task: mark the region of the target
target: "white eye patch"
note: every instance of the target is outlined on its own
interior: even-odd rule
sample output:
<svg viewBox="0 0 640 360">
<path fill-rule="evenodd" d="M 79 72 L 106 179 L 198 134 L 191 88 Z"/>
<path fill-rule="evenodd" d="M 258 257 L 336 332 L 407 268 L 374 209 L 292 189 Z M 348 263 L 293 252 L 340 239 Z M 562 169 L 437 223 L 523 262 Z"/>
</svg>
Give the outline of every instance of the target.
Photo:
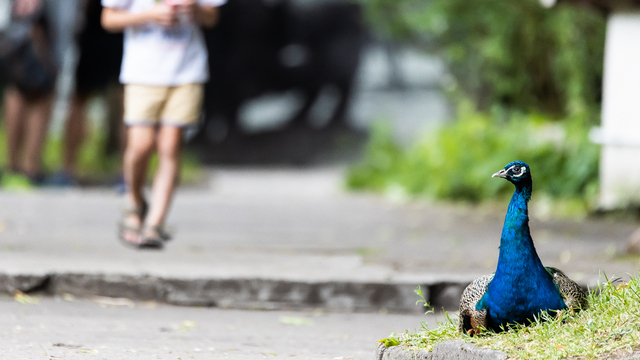
<svg viewBox="0 0 640 360">
<path fill-rule="evenodd" d="M 518 173 L 514 172 L 513 176 L 516 177 L 520 177 L 526 173 L 526 168 L 523 166 L 519 166 L 519 171 Z M 508 172 L 512 170 L 516 167 L 518 167 L 518 165 L 514 165 L 507 169 L 507 173 Z"/>
</svg>

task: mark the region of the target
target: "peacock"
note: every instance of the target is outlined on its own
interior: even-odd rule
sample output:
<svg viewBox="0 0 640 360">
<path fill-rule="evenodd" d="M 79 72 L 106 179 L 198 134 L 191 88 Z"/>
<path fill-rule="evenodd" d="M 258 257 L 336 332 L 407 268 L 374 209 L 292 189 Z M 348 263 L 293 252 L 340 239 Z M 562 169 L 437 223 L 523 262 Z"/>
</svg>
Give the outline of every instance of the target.
<svg viewBox="0 0 640 360">
<path fill-rule="evenodd" d="M 482 328 L 499 332 L 506 328 L 508 324 L 525 324 L 544 311 L 552 313 L 566 309 L 579 310 L 587 307 L 587 299 L 585 291 L 576 283 L 570 279 L 561 270 L 551 267 L 544 267 L 536 251 L 530 234 L 528 212 L 528 205 L 532 192 L 532 179 L 529 166 L 521 161 L 513 161 L 491 176 L 506 179 L 515 185 L 515 191 L 510 201 L 502 231 L 497 268 L 494 274 L 486 275 L 475 280 L 464 290 L 460 302 L 460 314 L 458 330 L 470 335 L 478 334 Z"/>
</svg>

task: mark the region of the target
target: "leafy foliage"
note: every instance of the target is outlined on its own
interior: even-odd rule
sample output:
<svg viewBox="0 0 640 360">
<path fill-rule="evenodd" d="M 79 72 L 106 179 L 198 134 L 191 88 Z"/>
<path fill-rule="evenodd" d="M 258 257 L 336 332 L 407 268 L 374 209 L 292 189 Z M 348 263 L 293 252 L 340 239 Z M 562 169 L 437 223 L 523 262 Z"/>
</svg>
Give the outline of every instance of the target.
<svg viewBox="0 0 640 360">
<path fill-rule="evenodd" d="M 400 340 L 398 339 L 398 335 L 394 333 L 392 333 L 388 338 L 382 339 L 379 342 L 384 344 L 387 348 L 389 347 L 396 346 L 400 345 Z"/>
<path fill-rule="evenodd" d="M 530 326 L 516 326 L 508 331 L 499 334 L 488 332 L 483 336 L 475 337 L 459 334 L 456 327 L 457 318 L 451 319 L 447 313 L 447 319 L 432 330 L 423 322 L 422 329 L 415 333 L 405 332 L 394 337 L 399 344 L 409 345 L 411 348 L 432 350 L 433 346 L 444 341 L 461 338 L 478 346 L 507 352 L 509 358 L 532 359 L 591 358 L 608 357 L 617 353 L 628 353 L 640 348 L 640 280 L 637 276 L 631 278 L 628 283 L 617 285 L 608 280 L 599 287 L 600 292 L 591 292 L 589 296 L 589 308 L 576 314 L 571 314 L 567 311 L 563 312 L 560 317 L 551 316 L 545 313 Z"/>
<path fill-rule="evenodd" d="M 551 9 L 544 9 L 537 0 L 362 0 L 365 5 L 369 21 L 374 28 L 389 37 L 423 44 L 428 51 L 437 53 L 446 60 L 455 80 L 451 88 L 472 99 L 478 109 L 485 110 L 496 104 L 523 111 L 533 110 L 562 115 L 586 114 L 600 102 L 605 26 L 605 17 L 591 9 L 561 4 Z"/>
<path fill-rule="evenodd" d="M 492 180 L 489 176 L 511 161 L 522 160 L 530 164 L 534 181 L 534 197 L 546 196 L 556 199 L 576 199 L 587 203 L 595 197 L 597 186 L 599 148 L 590 142 L 584 121 L 576 117 L 563 122 L 551 122 L 543 116 L 514 114 L 488 114 L 461 111 L 461 119 L 425 137 L 407 149 L 403 149 L 395 143 L 387 128 L 379 125 L 374 130 L 366 151 L 363 162 L 352 167 L 347 178 L 347 185 L 354 189 L 370 189 L 380 191 L 400 191 L 406 194 L 438 199 L 448 199 L 478 202 L 510 195 L 513 189 L 509 182 Z"/>
</svg>

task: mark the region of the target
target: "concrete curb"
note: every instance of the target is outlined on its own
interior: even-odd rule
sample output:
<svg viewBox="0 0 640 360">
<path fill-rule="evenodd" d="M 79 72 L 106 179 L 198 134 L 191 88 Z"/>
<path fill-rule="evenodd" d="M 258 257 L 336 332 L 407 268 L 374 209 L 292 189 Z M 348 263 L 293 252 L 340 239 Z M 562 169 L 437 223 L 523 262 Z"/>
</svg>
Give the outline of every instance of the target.
<svg viewBox="0 0 640 360">
<path fill-rule="evenodd" d="M 134 300 L 166 302 L 170 304 L 190 306 L 213 306 L 225 308 L 282 309 L 318 307 L 341 311 L 377 311 L 384 310 L 395 312 L 423 313 L 425 309 L 415 304 L 419 297 L 413 292 L 419 284 L 425 297 L 435 307 L 456 310 L 461 293 L 468 282 L 461 279 L 451 281 L 435 278 L 421 284 L 408 281 L 377 282 L 338 280 L 314 281 L 304 281 L 260 278 L 173 278 L 161 276 L 95 273 L 0 274 L 0 293 L 11 295 L 17 291 L 50 295 L 70 294 L 80 297 L 100 296 L 128 298 Z"/>
<path fill-rule="evenodd" d="M 239 277 L 209 278 L 178 278 L 148 275 L 101 273 L 62 273 L 20 274 L 0 273 L 0 294 L 12 295 L 17 291 L 50 295 L 70 294 L 80 297 L 100 296 L 129 298 L 133 300 L 154 301 L 186 306 L 212 306 L 224 308 L 257 309 L 273 310 L 318 307 L 339 311 L 385 311 L 422 314 L 425 309 L 415 304 L 420 298 L 413 292 L 419 284 L 424 296 L 434 309 L 457 310 L 461 293 L 472 279 L 441 276 L 431 278 L 421 282 L 417 279 L 389 281 L 362 281 L 341 279 L 316 281 L 292 280 L 272 278 L 249 278 Z"/>
<path fill-rule="evenodd" d="M 428 352 L 424 350 L 410 350 L 405 346 L 396 346 L 387 348 L 381 343 L 377 346 L 373 360 L 474 360 L 505 360 L 507 357 L 506 353 L 495 350 L 479 348 L 472 344 L 466 343 L 462 340 L 450 340 L 434 346 L 433 352 Z M 608 354 L 607 359 L 630 360 L 636 360 L 640 359 L 640 351 L 635 351 L 632 353 L 614 353 Z"/>
<path fill-rule="evenodd" d="M 506 353 L 499 351 L 488 349 L 479 348 L 473 345 L 460 340 L 452 340 L 435 345 L 432 352 L 428 352 L 424 350 L 410 350 L 403 346 L 396 346 L 387 348 L 384 344 L 379 344 L 376 350 L 374 358 L 376 360 L 464 360 L 502 360 L 506 359 Z"/>
<path fill-rule="evenodd" d="M 62 273 L 20 274 L 0 273 L 0 294 L 12 295 L 17 291 L 50 295 L 70 294 L 80 297 L 100 296 L 128 298 L 134 300 L 163 302 L 176 305 L 191 306 L 212 306 L 224 308 L 259 309 L 288 309 L 318 307 L 340 311 L 385 311 L 422 314 L 425 309 L 415 304 L 420 298 L 413 292 L 419 285 L 425 298 L 434 309 L 457 310 L 462 291 L 470 283 L 470 279 L 441 276 L 431 278 L 422 282 L 416 279 L 397 281 L 362 281 L 342 279 L 315 281 L 294 280 L 271 278 L 226 277 L 222 278 L 178 278 L 148 275 L 101 273 Z"/>
</svg>

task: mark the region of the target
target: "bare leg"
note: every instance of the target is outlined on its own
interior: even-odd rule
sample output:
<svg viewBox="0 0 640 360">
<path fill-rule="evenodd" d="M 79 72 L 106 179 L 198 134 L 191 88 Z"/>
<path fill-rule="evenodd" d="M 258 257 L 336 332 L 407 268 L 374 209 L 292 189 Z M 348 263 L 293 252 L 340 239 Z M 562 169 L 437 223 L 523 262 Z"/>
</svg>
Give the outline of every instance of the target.
<svg viewBox="0 0 640 360">
<path fill-rule="evenodd" d="M 125 151 L 123 168 L 125 176 L 125 180 L 130 189 L 129 198 L 134 206 L 140 206 L 144 201 L 142 190 L 145 180 L 149 159 L 154 147 L 155 137 L 155 130 L 153 127 L 141 126 L 133 126 L 128 129 L 128 145 Z"/>
<path fill-rule="evenodd" d="M 70 176 L 77 176 L 77 161 L 79 151 L 86 134 L 85 117 L 86 105 L 88 99 L 86 95 L 75 94 L 70 107 L 69 116 L 65 125 L 64 140 L 64 157 L 63 161 L 64 171 Z"/>
<path fill-rule="evenodd" d="M 26 119 L 25 148 L 25 160 L 23 169 L 26 174 L 33 178 L 39 174 L 41 170 L 42 161 L 42 150 L 45 143 L 48 130 L 52 104 L 53 95 L 45 95 L 37 99 L 27 103 L 29 108 Z"/>
<path fill-rule="evenodd" d="M 133 126 L 128 128 L 127 133 L 128 139 L 123 161 L 123 168 L 125 180 L 128 186 L 129 192 L 127 195 L 132 206 L 136 209 L 140 209 L 145 202 L 143 190 L 149 160 L 155 144 L 155 128 L 146 126 Z M 141 219 L 137 214 L 131 213 L 125 217 L 125 224 L 128 228 L 135 229 L 140 228 L 144 219 Z M 138 237 L 136 233 L 127 232 L 124 236 L 126 241 L 134 243 L 138 243 Z"/>
<path fill-rule="evenodd" d="M 160 226 L 164 223 L 173 195 L 179 176 L 182 139 L 182 128 L 167 126 L 162 126 L 159 131 L 157 140 L 157 144 L 159 160 L 159 166 L 154 179 L 152 191 L 152 205 L 144 225 L 151 226 Z"/>
<path fill-rule="evenodd" d="M 25 100 L 24 98 L 15 87 L 10 86 L 6 88 L 4 96 L 4 124 L 7 137 L 8 147 L 8 166 L 11 171 L 21 171 L 20 160 L 20 149 L 23 140 Z"/>
</svg>

